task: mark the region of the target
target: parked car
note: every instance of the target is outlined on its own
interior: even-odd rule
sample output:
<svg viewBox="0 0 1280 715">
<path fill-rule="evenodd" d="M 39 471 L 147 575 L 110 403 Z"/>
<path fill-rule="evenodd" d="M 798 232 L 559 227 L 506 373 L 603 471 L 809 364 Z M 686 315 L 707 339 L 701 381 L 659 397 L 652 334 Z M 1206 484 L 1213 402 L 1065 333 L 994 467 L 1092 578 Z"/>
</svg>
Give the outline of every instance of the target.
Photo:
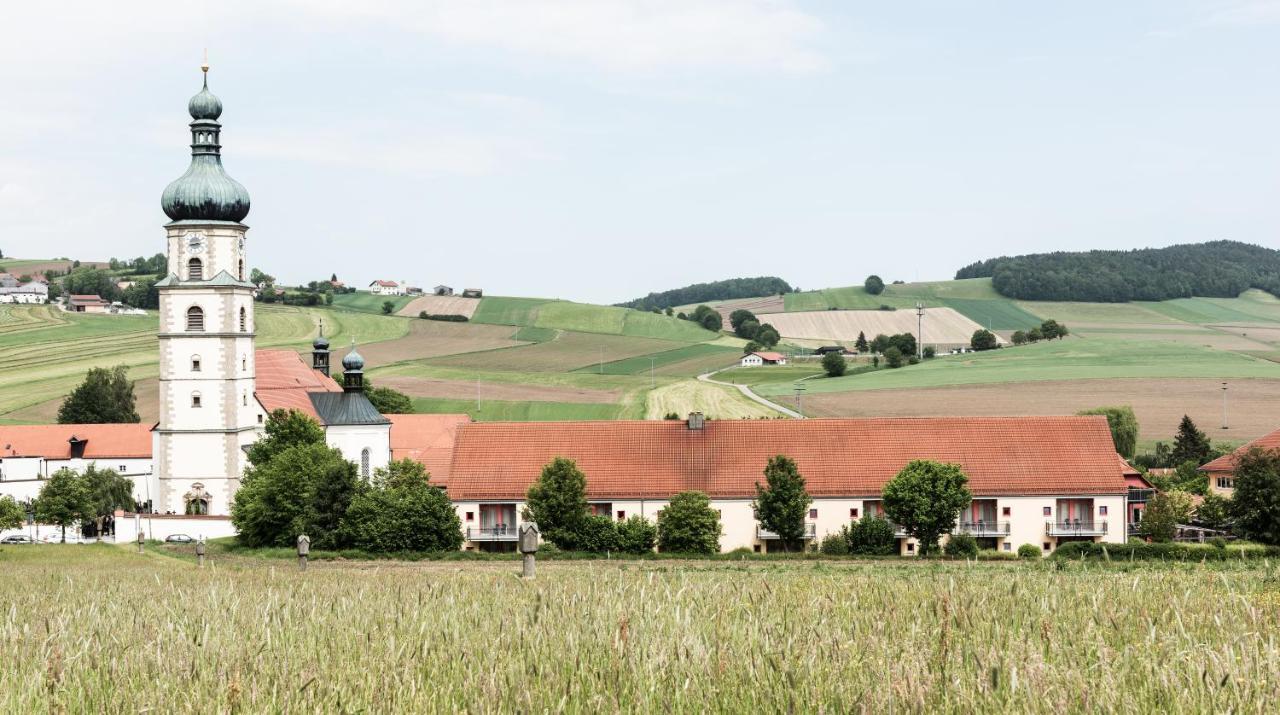
<svg viewBox="0 0 1280 715">
<path fill-rule="evenodd" d="M 60 532 L 56 531 L 41 537 L 40 541 L 44 543 L 63 543 L 63 536 Z M 84 539 L 79 534 L 68 531 L 65 536 L 65 543 L 84 543 Z"/>
<path fill-rule="evenodd" d="M 5 544 L 9 545 L 18 544 L 30 544 L 34 543 L 31 538 L 25 535 L 9 535 L 0 540 L 0 544 Z"/>
<path fill-rule="evenodd" d="M 179 543 L 181 544 L 194 543 L 195 539 L 185 534 L 171 534 L 165 538 L 165 543 Z"/>
</svg>

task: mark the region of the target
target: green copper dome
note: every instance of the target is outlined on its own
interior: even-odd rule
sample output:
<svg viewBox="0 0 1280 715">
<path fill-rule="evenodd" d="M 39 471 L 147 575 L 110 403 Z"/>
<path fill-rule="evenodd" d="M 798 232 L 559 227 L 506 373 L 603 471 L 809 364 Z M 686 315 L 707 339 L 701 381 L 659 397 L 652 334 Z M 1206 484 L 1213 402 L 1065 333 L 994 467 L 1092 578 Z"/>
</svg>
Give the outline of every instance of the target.
<svg viewBox="0 0 1280 715">
<path fill-rule="evenodd" d="M 241 184 L 227 175 L 221 163 L 220 125 L 217 121 L 222 111 L 221 101 L 207 89 L 207 74 L 204 86 L 189 102 L 188 108 L 193 120 L 190 124 L 192 135 L 192 160 L 187 172 L 167 186 L 162 195 L 162 209 L 171 220 L 217 221 L 242 222 L 250 210 L 250 195 Z"/>
</svg>

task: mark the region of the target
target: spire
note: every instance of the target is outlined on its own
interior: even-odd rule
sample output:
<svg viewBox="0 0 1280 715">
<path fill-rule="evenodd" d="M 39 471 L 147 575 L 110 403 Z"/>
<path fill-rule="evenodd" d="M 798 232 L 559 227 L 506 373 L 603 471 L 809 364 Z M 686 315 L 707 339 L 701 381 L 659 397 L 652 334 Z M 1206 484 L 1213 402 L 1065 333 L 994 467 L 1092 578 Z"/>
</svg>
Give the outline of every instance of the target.
<svg viewBox="0 0 1280 715">
<path fill-rule="evenodd" d="M 208 63 L 201 64 L 202 89 L 189 100 L 192 161 L 186 173 L 167 187 L 162 197 L 162 208 L 171 220 L 218 221 L 241 222 L 249 212 L 249 196 L 244 187 L 227 175 L 222 165 L 220 137 L 221 125 L 218 121 L 223 110 L 222 102 L 208 90 Z"/>
<path fill-rule="evenodd" d="M 324 336 L 323 320 L 320 320 L 318 337 L 313 342 L 313 346 L 312 355 L 313 361 L 312 368 L 321 372 L 326 376 L 330 376 L 330 360 L 329 341 Z"/>
<path fill-rule="evenodd" d="M 345 392 L 363 392 L 363 370 L 365 363 L 363 357 L 355 350 L 355 338 L 353 337 L 351 343 L 351 348 L 342 361 L 343 371 L 343 387 Z"/>
</svg>

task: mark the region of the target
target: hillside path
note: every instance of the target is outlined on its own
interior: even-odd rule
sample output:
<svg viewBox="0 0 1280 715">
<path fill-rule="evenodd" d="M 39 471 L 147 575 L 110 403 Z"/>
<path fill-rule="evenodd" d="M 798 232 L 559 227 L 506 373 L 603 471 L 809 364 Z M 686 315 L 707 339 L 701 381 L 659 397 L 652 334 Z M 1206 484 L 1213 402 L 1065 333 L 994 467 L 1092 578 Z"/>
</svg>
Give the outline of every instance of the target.
<svg viewBox="0 0 1280 715">
<path fill-rule="evenodd" d="M 701 381 L 735 388 L 747 398 L 784 414 L 789 417 L 797 419 L 803 419 L 803 415 L 795 411 L 767 399 L 753 392 L 748 386 L 716 380 L 711 377 L 721 370 L 700 374 L 697 379 Z"/>
</svg>

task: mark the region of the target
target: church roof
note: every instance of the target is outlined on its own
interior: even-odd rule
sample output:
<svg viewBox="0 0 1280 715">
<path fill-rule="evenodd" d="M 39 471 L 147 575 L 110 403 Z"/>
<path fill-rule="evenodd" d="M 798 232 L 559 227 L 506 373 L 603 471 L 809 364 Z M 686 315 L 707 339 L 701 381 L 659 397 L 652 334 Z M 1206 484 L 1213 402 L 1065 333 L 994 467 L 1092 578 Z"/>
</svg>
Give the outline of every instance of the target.
<svg viewBox="0 0 1280 715">
<path fill-rule="evenodd" d="M 256 350 L 255 354 L 256 370 L 256 385 L 255 396 L 268 413 L 281 409 L 299 411 L 323 422 L 322 418 L 315 408 L 309 396 L 313 392 L 341 393 L 342 389 L 336 382 L 308 366 L 299 354 L 290 350 Z"/>
<path fill-rule="evenodd" d="M 390 440 L 391 456 L 393 460 L 411 459 L 422 464 L 430 476 L 430 482 L 436 486 L 447 488 L 454 443 L 459 426 L 471 422 L 468 414 L 393 414 L 386 417 L 391 421 Z"/>
<path fill-rule="evenodd" d="M 112 423 L 108 424 L 69 424 L 0 426 L 0 459 L 8 457 L 43 457 L 47 459 L 71 459 L 70 440 L 74 438 L 84 444 L 83 459 L 148 458 L 152 456 L 151 424 Z"/>
<path fill-rule="evenodd" d="M 322 423 L 327 426 L 358 425 L 379 425 L 390 424 L 389 420 L 379 412 L 362 392 L 314 392 L 307 394 Z"/>
</svg>

